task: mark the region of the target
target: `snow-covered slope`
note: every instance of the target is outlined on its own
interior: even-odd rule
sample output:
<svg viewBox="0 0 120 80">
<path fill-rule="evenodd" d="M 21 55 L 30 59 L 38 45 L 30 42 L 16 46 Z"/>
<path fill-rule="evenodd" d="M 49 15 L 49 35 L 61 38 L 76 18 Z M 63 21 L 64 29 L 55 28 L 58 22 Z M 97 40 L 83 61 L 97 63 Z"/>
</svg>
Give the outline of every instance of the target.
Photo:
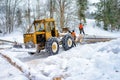
<svg viewBox="0 0 120 80">
<path fill-rule="evenodd" d="M 102 36 L 115 37 L 120 37 L 120 32 L 110 32 L 106 31 L 101 28 L 96 26 L 95 20 L 87 19 L 87 24 L 83 27 L 85 27 L 85 33 L 91 35 L 97 35 Z"/>
</svg>

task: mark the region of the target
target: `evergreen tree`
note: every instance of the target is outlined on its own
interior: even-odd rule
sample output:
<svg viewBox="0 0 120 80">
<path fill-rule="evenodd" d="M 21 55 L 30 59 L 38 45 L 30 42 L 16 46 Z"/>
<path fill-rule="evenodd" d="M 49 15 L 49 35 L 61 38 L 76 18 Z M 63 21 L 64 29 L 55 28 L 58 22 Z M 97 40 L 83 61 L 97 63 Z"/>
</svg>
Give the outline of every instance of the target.
<svg viewBox="0 0 120 80">
<path fill-rule="evenodd" d="M 96 4 L 96 5 L 98 9 L 98 10 L 95 15 L 96 16 L 95 19 L 99 22 L 97 23 L 102 22 L 104 23 L 104 27 L 102 27 L 106 30 L 111 29 L 111 31 L 116 28 L 119 24 L 118 22 L 120 18 L 118 18 L 119 16 L 118 4 L 118 0 L 100 0 L 100 2 Z"/>
<path fill-rule="evenodd" d="M 82 19 L 86 24 L 85 13 L 86 9 L 87 10 L 88 1 L 86 0 L 77 0 L 78 10 L 78 16 L 80 20 L 81 23 Z"/>
</svg>

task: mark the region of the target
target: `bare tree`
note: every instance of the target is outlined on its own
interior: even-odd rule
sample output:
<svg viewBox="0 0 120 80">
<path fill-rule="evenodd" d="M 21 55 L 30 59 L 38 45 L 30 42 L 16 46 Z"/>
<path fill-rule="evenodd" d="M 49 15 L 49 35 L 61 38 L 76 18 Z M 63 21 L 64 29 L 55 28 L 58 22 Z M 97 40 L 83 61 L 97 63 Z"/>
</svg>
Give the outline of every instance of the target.
<svg viewBox="0 0 120 80">
<path fill-rule="evenodd" d="M 20 2 L 22 0 L 5 0 L 5 5 L 6 13 L 5 11 L 6 24 L 5 32 L 7 33 L 11 33 L 13 31 L 15 22 L 15 14 L 17 6 Z"/>
<path fill-rule="evenodd" d="M 40 17 L 40 0 L 37 0 L 36 9 L 36 16 L 38 20 Z"/>
<path fill-rule="evenodd" d="M 0 19 L 0 29 L 3 33 L 4 31 L 5 18 L 4 15 L 5 17 L 5 4 L 3 0 L 0 0 L 0 16 L 1 14 Z"/>
<path fill-rule="evenodd" d="M 55 6 L 56 5 L 56 0 L 50 0 L 46 2 L 45 6 L 46 6 L 46 12 L 49 12 L 49 16 L 50 18 L 54 18 Z M 47 5 L 47 6 L 46 6 Z"/>
<path fill-rule="evenodd" d="M 17 26 L 19 27 L 22 23 L 22 16 L 21 9 L 18 8 L 16 12 L 16 16 Z"/>
<path fill-rule="evenodd" d="M 67 25 L 71 23 L 69 22 L 73 20 L 73 15 L 75 15 L 75 8 L 72 7 L 74 7 L 72 3 L 75 1 L 72 0 L 56 0 L 56 14 L 58 18 L 58 20 L 60 23 L 60 25 L 61 29 L 65 27 L 67 27 L 70 25 Z"/>
<path fill-rule="evenodd" d="M 60 24 L 61 28 L 64 28 L 65 16 L 64 17 L 65 12 L 65 8 L 66 4 L 65 5 L 66 1 L 67 0 L 58 0 L 59 9 L 60 15 Z"/>
<path fill-rule="evenodd" d="M 30 20 L 31 22 L 30 17 L 31 13 L 30 15 L 31 11 L 30 13 L 30 0 L 28 0 L 28 8 L 27 13 L 28 21 L 28 25 L 30 25 Z"/>
<path fill-rule="evenodd" d="M 50 18 L 53 18 L 54 17 L 55 5 L 55 0 L 50 0 Z"/>
</svg>

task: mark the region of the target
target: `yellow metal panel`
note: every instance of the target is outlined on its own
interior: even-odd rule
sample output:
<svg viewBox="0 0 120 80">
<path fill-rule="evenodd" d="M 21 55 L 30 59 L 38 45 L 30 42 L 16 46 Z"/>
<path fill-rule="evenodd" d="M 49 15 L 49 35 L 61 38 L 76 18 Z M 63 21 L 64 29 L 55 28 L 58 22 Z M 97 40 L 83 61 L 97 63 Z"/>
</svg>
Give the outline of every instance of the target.
<svg viewBox="0 0 120 80">
<path fill-rule="evenodd" d="M 59 36 L 58 30 L 55 30 L 55 33 L 56 37 L 60 37 Z"/>
<path fill-rule="evenodd" d="M 52 18 L 48 19 L 45 19 L 46 22 L 51 22 L 56 21 Z"/>
<path fill-rule="evenodd" d="M 32 34 L 34 35 L 33 38 L 34 45 L 35 44 L 37 44 L 36 35 L 36 33 Z"/>
<path fill-rule="evenodd" d="M 25 34 L 24 37 L 24 43 L 26 43 L 30 41 L 33 41 L 33 34 Z"/>
<path fill-rule="evenodd" d="M 41 32 L 37 31 L 39 32 L 35 32 L 35 34 L 45 34 L 45 32 Z"/>
<path fill-rule="evenodd" d="M 46 40 L 47 40 L 52 37 L 51 32 L 46 32 Z"/>
<path fill-rule="evenodd" d="M 34 23 L 40 23 L 43 22 L 41 23 L 48 22 L 56 21 L 52 18 L 48 18 L 48 19 L 36 20 L 35 19 Z"/>
</svg>

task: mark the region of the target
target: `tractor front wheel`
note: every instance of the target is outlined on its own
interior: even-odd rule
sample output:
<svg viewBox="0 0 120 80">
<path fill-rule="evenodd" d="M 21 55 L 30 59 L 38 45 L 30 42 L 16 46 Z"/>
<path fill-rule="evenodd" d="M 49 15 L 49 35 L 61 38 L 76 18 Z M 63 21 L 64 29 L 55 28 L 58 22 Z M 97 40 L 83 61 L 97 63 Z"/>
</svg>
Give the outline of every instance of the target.
<svg viewBox="0 0 120 80">
<path fill-rule="evenodd" d="M 50 55 L 54 55 L 58 53 L 59 49 L 59 46 L 57 38 L 49 38 L 51 39 L 47 39 L 49 40 L 47 41 L 45 46 L 46 50 Z"/>
</svg>

